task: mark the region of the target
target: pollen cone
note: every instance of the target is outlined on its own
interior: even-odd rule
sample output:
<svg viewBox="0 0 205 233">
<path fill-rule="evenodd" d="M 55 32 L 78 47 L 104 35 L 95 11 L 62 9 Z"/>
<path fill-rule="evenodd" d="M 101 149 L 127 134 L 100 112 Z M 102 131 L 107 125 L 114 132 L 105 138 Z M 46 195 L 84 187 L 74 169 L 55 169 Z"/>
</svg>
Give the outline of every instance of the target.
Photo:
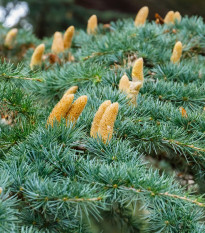
<svg viewBox="0 0 205 233">
<path fill-rule="evenodd" d="M 75 29 L 74 26 L 72 26 L 68 27 L 68 28 L 64 34 L 63 40 L 64 42 L 64 49 L 67 49 L 71 47 L 72 40 L 74 33 Z"/>
<path fill-rule="evenodd" d="M 96 136 L 97 138 L 98 128 L 99 130 L 99 125 L 104 113 L 107 108 L 107 107 L 111 105 L 111 101 L 109 100 L 107 100 L 101 104 L 97 112 L 96 113 L 92 123 L 90 134 L 90 136 L 95 138 Z"/>
<path fill-rule="evenodd" d="M 14 46 L 13 45 L 15 39 L 18 32 L 18 29 L 14 28 L 12 29 L 7 33 L 4 43 L 4 45 L 10 49 Z"/>
<path fill-rule="evenodd" d="M 87 33 L 90 34 L 95 34 L 95 33 L 97 29 L 98 24 L 97 20 L 97 16 L 96 15 L 92 15 L 89 19 L 88 21 L 87 28 Z"/>
<path fill-rule="evenodd" d="M 134 82 L 139 81 L 143 82 L 144 81 L 143 68 L 143 60 L 144 59 L 141 58 L 137 59 L 133 67 L 132 72 L 132 81 Z"/>
<path fill-rule="evenodd" d="M 113 132 L 114 125 L 118 112 L 119 104 L 116 102 L 106 108 L 105 113 L 104 113 L 100 122 L 98 133 L 102 138 L 103 142 L 106 143 L 106 142 L 111 140 Z"/>
<path fill-rule="evenodd" d="M 70 121 L 75 123 L 79 117 L 87 103 L 87 96 L 85 95 L 83 96 L 81 96 L 73 103 L 66 116 L 66 119 Z"/>
<path fill-rule="evenodd" d="M 64 45 L 62 33 L 58 32 L 55 32 L 54 35 L 53 41 L 51 49 L 54 54 L 56 54 L 60 53 L 64 51 Z"/>
<path fill-rule="evenodd" d="M 128 94 L 129 92 L 129 87 L 130 85 L 129 80 L 126 74 L 125 75 L 124 74 L 120 80 L 119 85 L 119 90 L 120 90 Z"/>
<path fill-rule="evenodd" d="M 71 87 L 66 91 L 64 95 L 75 94 L 77 92 L 78 88 L 78 86 L 73 86 Z"/>
<path fill-rule="evenodd" d="M 31 58 L 30 67 L 32 70 L 34 66 L 41 65 L 42 59 L 43 54 L 45 49 L 45 45 L 44 44 L 40 44 L 40 45 L 36 47 Z"/>
<path fill-rule="evenodd" d="M 182 43 L 179 41 L 175 44 L 171 58 L 172 63 L 178 63 L 180 60 L 182 53 Z"/>
<path fill-rule="evenodd" d="M 178 20 L 176 21 L 181 22 L 181 15 L 177 10 L 174 14 L 174 20 Z"/>
<path fill-rule="evenodd" d="M 60 119 L 66 117 L 66 115 L 70 108 L 74 98 L 74 94 L 70 94 L 68 95 L 64 95 L 62 98 L 56 105 L 53 109 L 50 115 L 49 116 L 47 123 L 47 124 L 51 124 L 49 125 L 53 126 L 53 123 L 56 119 L 59 122 L 62 120 Z"/>
<path fill-rule="evenodd" d="M 164 23 L 167 24 L 175 23 L 174 22 L 174 11 L 169 11 L 166 15 L 164 19 Z"/>
<path fill-rule="evenodd" d="M 135 21 L 135 26 L 137 26 L 145 24 L 147 17 L 148 17 L 149 9 L 147 6 L 145 6 L 141 8 L 136 16 Z"/>
</svg>

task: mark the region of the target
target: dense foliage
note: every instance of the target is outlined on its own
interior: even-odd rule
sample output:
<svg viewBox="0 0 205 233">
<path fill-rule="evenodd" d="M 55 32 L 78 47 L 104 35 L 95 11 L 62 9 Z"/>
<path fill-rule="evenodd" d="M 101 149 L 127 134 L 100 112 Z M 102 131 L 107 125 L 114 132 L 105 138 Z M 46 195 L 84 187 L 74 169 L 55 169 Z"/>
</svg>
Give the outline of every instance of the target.
<svg viewBox="0 0 205 233">
<path fill-rule="evenodd" d="M 205 48 L 205 26 L 201 17 L 183 17 L 181 23 L 169 24 L 158 24 L 149 21 L 143 26 L 135 28 L 133 19 L 121 20 L 106 26 L 99 25 L 96 35 L 88 35 L 84 30 L 76 30 L 71 49 L 57 55 L 51 53 L 52 38 L 46 38 L 41 41 L 27 31 L 19 30 L 13 48 L 9 49 L 4 46 L 4 39 L 7 33 L 7 29 L 0 27 L 0 109 L 1 113 L 0 144 L 1 161 L 0 166 L 0 232 L 20 232 L 24 233 L 43 232 L 103 232 L 176 232 L 191 233 L 205 232 L 204 222 L 205 201 L 204 197 L 205 165 L 205 84 L 205 66 L 204 62 Z M 74 98 L 87 94 L 88 102 L 76 124 L 66 125 L 65 119 L 51 127 L 46 125 L 48 116 L 65 91 L 76 84 L 79 88 Z M 101 103 L 106 100 L 119 103 L 119 111 L 115 124 L 113 138 L 106 144 L 99 138 L 95 139 L 90 137 L 90 130 L 93 118 Z M 118 90 L 119 81 L 125 72 L 131 81 L 131 73 L 134 60 L 139 57 L 144 58 L 144 86 L 140 90 L 137 107 L 130 105 L 127 96 Z M 45 54 L 42 66 L 31 71 L 29 65 L 34 47 L 45 42 Z M 173 47 L 179 39 L 183 45 L 182 59 L 178 65 L 170 62 Z"/>
</svg>

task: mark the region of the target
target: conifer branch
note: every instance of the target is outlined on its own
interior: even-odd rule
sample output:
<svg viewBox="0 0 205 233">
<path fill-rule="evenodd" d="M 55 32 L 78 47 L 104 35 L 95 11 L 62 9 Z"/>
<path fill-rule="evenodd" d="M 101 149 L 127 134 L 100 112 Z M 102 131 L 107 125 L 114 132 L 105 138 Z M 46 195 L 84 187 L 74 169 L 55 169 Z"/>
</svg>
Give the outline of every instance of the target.
<svg viewBox="0 0 205 233">
<path fill-rule="evenodd" d="M 201 207 L 205 208 L 205 203 L 200 202 L 196 200 L 193 200 L 185 196 L 180 196 L 175 194 L 167 193 L 169 192 L 162 193 L 158 193 L 150 190 L 140 189 L 130 188 L 123 186 L 118 188 L 122 188 L 126 190 L 130 190 L 136 193 L 141 193 L 143 192 L 148 193 L 146 192 L 150 193 L 151 196 L 156 196 L 158 195 L 167 197 L 171 197 L 171 198 L 183 200 L 191 203 Z"/>
<path fill-rule="evenodd" d="M 205 152 L 205 149 L 204 148 L 200 148 L 193 145 L 189 145 L 185 143 L 181 142 L 171 139 L 163 139 L 163 141 L 165 141 L 171 144 L 175 144 L 181 146 L 187 147 L 198 151 Z M 201 154 L 197 154 L 197 156 L 201 157 L 202 155 Z M 192 154 L 192 156 L 196 156 L 196 154 Z"/>
<path fill-rule="evenodd" d="M 0 76 L 1 78 L 12 79 L 12 78 L 17 79 L 28 80 L 40 82 L 43 82 L 43 79 L 35 78 L 21 77 L 13 76 L 9 76 L 3 73 L 4 74 L 0 74 Z"/>
</svg>

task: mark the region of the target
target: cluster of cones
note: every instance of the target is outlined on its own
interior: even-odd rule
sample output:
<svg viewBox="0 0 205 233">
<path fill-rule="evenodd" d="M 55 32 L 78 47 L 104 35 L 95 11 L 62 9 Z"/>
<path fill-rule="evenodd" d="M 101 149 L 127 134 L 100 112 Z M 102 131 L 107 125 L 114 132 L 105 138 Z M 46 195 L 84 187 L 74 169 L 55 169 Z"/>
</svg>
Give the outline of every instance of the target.
<svg viewBox="0 0 205 233">
<path fill-rule="evenodd" d="M 74 26 L 70 26 L 65 32 L 63 36 L 61 32 L 55 32 L 54 35 L 51 50 L 53 54 L 58 54 L 63 52 L 71 47 L 72 41 L 74 34 L 75 30 Z M 41 65 L 43 56 L 45 49 L 45 44 L 41 44 L 36 47 L 36 48 L 32 56 L 30 64 L 30 68 L 32 69 L 36 66 L 37 66 Z M 145 6 L 141 8 L 136 16 L 135 21 L 135 26 L 140 26 L 144 25 L 147 19 L 149 12 L 149 7 Z M 181 20 L 181 16 L 179 12 L 169 11 L 166 15 L 164 19 L 160 19 L 164 23 L 168 24 L 172 24 L 177 20 L 179 23 Z M 18 29 L 14 28 L 7 33 L 4 44 L 7 48 L 11 49 L 13 46 L 16 37 L 18 32 Z M 98 24 L 98 20 L 96 15 L 92 15 L 88 20 L 87 29 L 87 33 L 90 34 L 95 34 L 97 30 Z M 174 54 L 170 60 L 174 63 L 178 62 L 179 60 L 177 57 L 181 54 L 182 48 L 181 42 L 177 42 L 179 43 L 175 45 Z M 70 59 L 70 61 L 74 59 L 72 55 L 71 54 Z M 159 18 L 156 19 L 159 20 Z"/>
<path fill-rule="evenodd" d="M 74 125 L 87 104 L 87 97 L 86 95 L 80 96 L 73 104 L 74 95 L 79 87 L 75 86 L 74 86 L 67 90 L 61 99 L 55 106 L 49 116 L 47 121 L 47 125 L 51 125 L 53 128 L 53 125 L 55 121 L 60 122 L 62 118 L 66 119 L 66 124 L 69 124 L 71 121 Z M 117 102 L 112 104 L 110 100 L 108 100 L 103 103 L 102 103 L 97 112 L 95 115 L 92 125 L 90 135 L 95 138 L 98 136 L 101 137 L 103 142 L 106 143 L 106 142 L 111 140 L 113 132 L 114 124 L 115 121 L 117 116 L 119 104 Z"/>
<path fill-rule="evenodd" d="M 69 26 L 71 27 L 68 27 L 63 36 L 61 32 L 55 32 L 54 34 L 53 41 L 51 49 L 52 53 L 57 55 L 58 54 L 63 52 L 71 47 L 72 41 L 74 34 L 75 29 L 74 26 Z M 42 59 L 45 49 L 45 45 L 43 44 L 41 44 L 37 46 L 31 58 L 30 67 L 32 69 L 36 66 L 37 66 L 41 65 L 42 61 Z"/>
<path fill-rule="evenodd" d="M 169 11 L 166 15 L 164 19 L 157 14 L 156 15 L 156 23 L 157 23 L 174 24 L 176 20 L 177 21 L 180 22 L 181 20 L 181 16 L 179 12 L 178 11 L 174 12 L 175 11 Z M 137 16 L 136 14 L 135 22 L 135 26 L 137 26 L 144 25 L 147 19 L 149 13 L 149 9 L 146 5 L 139 10 Z"/>
<path fill-rule="evenodd" d="M 140 89 L 143 85 L 144 80 L 143 69 L 143 60 L 144 59 L 140 58 L 138 59 L 137 59 L 133 67 L 132 72 L 132 81 L 129 81 L 129 79 L 125 73 L 121 79 L 119 85 L 119 90 L 125 93 L 128 97 L 133 105 L 136 106 L 137 102 L 137 97 Z"/>
<path fill-rule="evenodd" d="M 52 53 L 56 55 L 63 52 L 71 47 L 72 41 L 74 34 L 75 30 L 74 26 L 70 26 L 65 32 L 63 36 L 61 32 L 55 32 L 53 38 L 53 42 L 51 48 Z M 41 44 L 37 46 L 32 56 L 30 64 L 30 68 L 32 69 L 36 66 L 37 66 L 41 65 L 43 56 L 45 49 L 45 45 L 43 44 Z M 95 34 L 95 33 L 97 29 L 97 17 L 96 15 L 92 15 L 88 20 L 87 31 L 88 34 Z M 73 56 L 70 53 L 71 60 L 74 60 Z"/>
<path fill-rule="evenodd" d="M 66 122 L 71 122 L 75 123 L 79 117 L 85 107 L 87 103 L 87 96 L 80 96 L 73 104 L 74 96 L 78 88 L 77 86 L 73 86 L 65 93 L 60 101 L 56 104 L 48 118 L 47 123 L 53 126 L 54 121 L 60 122 L 62 118 L 66 118 Z M 90 133 L 91 137 L 95 137 L 100 136 L 104 142 L 109 141 L 112 137 L 114 125 L 118 112 L 119 105 L 117 102 L 112 104 L 110 100 L 107 100 L 100 105 L 100 106 L 94 117 Z M 130 103 L 136 106 L 137 102 L 137 97 L 139 92 L 142 87 L 144 82 L 143 67 L 143 58 L 138 58 L 135 63 L 132 70 L 132 80 L 131 82 L 125 73 L 121 79 L 119 85 L 119 90 L 125 93 L 130 100 Z M 63 52 L 71 47 L 72 41 L 74 34 L 75 29 L 74 26 L 70 26 L 63 35 L 59 32 L 55 32 L 53 42 L 51 49 L 54 54 L 57 54 Z M 45 50 L 45 44 L 41 44 L 37 46 L 32 56 L 30 64 L 32 70 L 34 66 L 41 65 L 43 55 Z M 135 19 L 135 26 L 144 25 L 148 16 L 149 10 L 146 6 L 140 9 Z M 179 63 L 182 52 L 182 43 L 179 41 L 175 44 L 171 58 L 171 63 Z M 173 23 L 177 20 L 179 23 L 181 20 L 181 16 L 179 12 L 169 11 L 163 20 L 165 24 Z M 96 15 L 92 15 L 88 20 L 87 31 L 88 34 L 95 34 L 97 30 L 98 24 Z M 13 43 L 18 32 L 19 31 L 15 28 L 9 31 L 6 36 L 5 40 L 5 44 L 8 48 L 12 48 Z"/>
<path fill-rule="evenodd" d="M 50 124 L 52 127 L 55 120 L 59 122 L 60 122 L 62 118 L 65 118 L 67 122 L 72 122 L 75 124 L 77 120 L 82 112 L 87 103 L 87 95 L 81 96 L 73 103 L 74 98 L 74 94 L 75 94 L 78 88 L 77 86 L 73 86 L 68 90 L 66 92 L 61 99 L 56 105 L 53 109 L 49 116 L 48 121 L 47 119 L 47 124 Z"/>
</svg>

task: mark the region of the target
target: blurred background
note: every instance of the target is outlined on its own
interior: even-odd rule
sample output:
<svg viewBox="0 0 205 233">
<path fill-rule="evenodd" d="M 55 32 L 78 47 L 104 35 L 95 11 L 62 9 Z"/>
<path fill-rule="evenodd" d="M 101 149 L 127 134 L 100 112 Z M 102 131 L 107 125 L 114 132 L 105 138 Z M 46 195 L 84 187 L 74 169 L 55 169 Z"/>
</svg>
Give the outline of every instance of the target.
<svg viewBox="0 0 205 233">
<path fill-rule="evenodd" d="M 22 27 L 29 30 L 32 29 L 36 36 L 40 38 L 51 35 L 56 31 L 64 31 L 68 26 L 73 25 L 78 28 L 86 28 L 88 17 L 93 14 L 96 14 L 100 23 L 107 23 L 120 18 L 135 17 L 139 9 L 143 6 L 147 5 L 150 9 L 149 20 L 154 19 L 155 12 L 164 17 L 169 10 L 179 11 L 183 17 L 183 15 L 196 15 L 204 17 L 205 15 L 205 0 L 28 0 L 24 1 L 12 0 L 0 0 L 0 23 L 7 27 Z"/>
</svg>

